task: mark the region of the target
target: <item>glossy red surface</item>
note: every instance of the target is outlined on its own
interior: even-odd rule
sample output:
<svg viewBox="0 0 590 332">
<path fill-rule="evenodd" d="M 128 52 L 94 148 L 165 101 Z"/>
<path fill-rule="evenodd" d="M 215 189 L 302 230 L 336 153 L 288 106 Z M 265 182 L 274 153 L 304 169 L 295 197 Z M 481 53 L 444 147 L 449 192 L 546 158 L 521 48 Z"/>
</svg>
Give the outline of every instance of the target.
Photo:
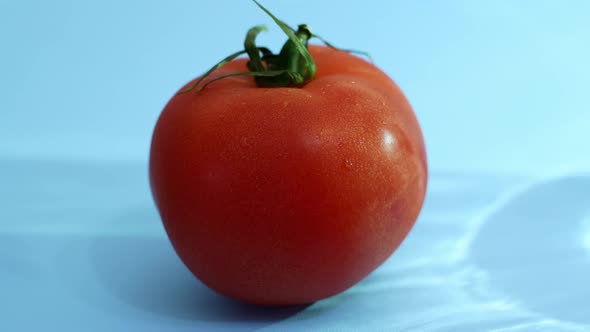
<svg viewBox="0 0 590 332">
<path fill-rule="evenodd" d="M 175 95 L 165 107 L 155 127 L 150 154 L 150 179 L 154 198 L 170 240 L 183 262 L 202 282 L 220 293 L 248 302 L 273 305 L 308 303 L 342 292 L 362 279 L 387 259 L 400 244 L 413 226 L 423 203 L 427 182 L 427 164 L 422 134 L 410 104 L 392 80 L 375 66 L 353 55 L 319 46 L 311 46 L 310 50 L 318 68 L 316 78 L 301 88 L 257 88 L 252 77 L 227 78 L 209 85 L 204 91 Z M 246 70 L 245 60 L 240 59 L 223 66 L 210 77 Z"/>
</svg>

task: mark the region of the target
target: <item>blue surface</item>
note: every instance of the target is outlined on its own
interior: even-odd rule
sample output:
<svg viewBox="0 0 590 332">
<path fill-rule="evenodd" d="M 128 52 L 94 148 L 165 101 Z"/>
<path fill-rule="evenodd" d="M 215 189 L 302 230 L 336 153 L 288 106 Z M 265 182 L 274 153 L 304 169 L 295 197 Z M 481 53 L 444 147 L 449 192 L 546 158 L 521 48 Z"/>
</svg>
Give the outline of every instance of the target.
<svg viewBox="0 0 590 332">
<path fill-rule="evenodd" d="M 304 307 L 268 310 L 244 305 L 220 297 L 197 282 L 175 256 L 165 236 L 148 190 L 146 160 L 152 128 L 163 106 L 178 87 L 242 45 L 245 30 L 263 22 L 272 29 L 259 39 L 277 50 L 284 37 L 258 9 L 248 1 L 221 1 L 201 3 L 187 1 L 163 2 L 0 1 L 0 211 L 0 331 L 81 330 L 111 331 L 281 330 L 503 331 L 590 331 L 590 153 L 590 103 L 587 92 L 590 87 L 590 1 L 425 1 L 319 2 L 265 1 L 266 6 L 289 23 L 308 22 L 313 30 L 335 44 L 370 51 L 378 65 L 397 81 L 410 99 L 423 126 L 432 173 L 426 205 L 415 229 L 397 253 L 366 280 L 339 296 Z"/>
</svg>

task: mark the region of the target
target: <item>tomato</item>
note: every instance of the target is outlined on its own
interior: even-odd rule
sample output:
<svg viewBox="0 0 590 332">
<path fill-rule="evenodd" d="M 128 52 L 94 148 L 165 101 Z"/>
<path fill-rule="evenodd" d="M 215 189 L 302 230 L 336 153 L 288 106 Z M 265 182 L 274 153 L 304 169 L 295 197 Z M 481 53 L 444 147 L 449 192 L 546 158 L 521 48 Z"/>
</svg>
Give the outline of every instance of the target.
<svg viewBox="0 0 590 332">
<path fill-rule="evenodd" d="M 159 118 L 153 134 L 149 167 L 152 192 L 168 236 L 178 255 L 194 275 L 210 288 L 230 297 L 255 304 L 282 305 L 309 303 L 344 291 L 362 279 L 386 260 L 398 247 L 413 226 L 422 206 L 427 184 L 427 165 L 424 142 L 419 125 L 410 105 L 396 84 L 376 66 L 350 53 L 323 46 L 308 46 L 317 67 L 315 77 L 301 87 L 259 88 L 251 76 L 230 77 L 214 82 L 201 91 L 176 94 L 167 104 Z M 246 59 L 236 59 L 213 71 L 209 79 L 247 71 Z"/>
</svg>

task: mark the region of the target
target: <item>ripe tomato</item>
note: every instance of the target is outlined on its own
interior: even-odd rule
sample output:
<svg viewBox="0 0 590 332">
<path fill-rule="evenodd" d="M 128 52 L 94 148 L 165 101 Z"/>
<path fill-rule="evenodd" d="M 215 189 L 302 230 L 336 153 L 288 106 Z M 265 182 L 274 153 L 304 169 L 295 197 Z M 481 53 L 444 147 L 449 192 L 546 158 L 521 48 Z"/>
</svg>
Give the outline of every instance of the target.
<svg viewBox="0 0 590 332">
<path fill-rule="evenodd" d="M 312 302 L 344 291 L 366 276 L 388 258 L 410 231 L 421 209 L 427 182 L 427 166 L 424 143 L 418 123 L 406 98 L 390 78 L 370 63 L 348 53 L 320 46 L 310 46 L 310 52 L 317 64 L 316 78 L 301 88 L 258 88 L 251 77 L 235 77 L 217 81 L 198 93 L 177 94 L 168 102 L 157 123 L 153 137 L 150 158 L 150 178 L 154 197 L 170 240 L 183 262 L 202 282 L 218 292 L 244 301 L 261 304 L 281 305 Z M 245 59 L 237 59 L 213 72 L 212 77 L 246 70 Z"/>
<path fill-rule="evenodd" d="M 314 36 L 304 24 L 293 32 L 261 6 L 290 37 L 278 56 L 254 45 L 255 35 L 265 28 L 255 27 L 249 31 L 245 44 L 250 60 L 237 59 L 221 64 L 208 75 L 211 83 L 202 90 L 176 94 L 165 107 L 154 130 L 150 155 L 150 179 L 153 195 L 171 243 L 186 266 L 204 283 L 214 290 L 231 297 L 256 304 L 279 305 L 308 303 L 337 294 L 354 285 L 385 261 L 400 244 L 413 226 L 423 203 L 427 182 L 427 162 L 421 130 L 410 105 L 396 84 L 385 74 L 369 62 L 333 47 L 311 46 L 307 49 L 307 40 Z M 200 84 L 200 80 L 189 83 L 182 91 Z M 241 76 L 248 68 L 255 77 Z M 287 83 L 296 87 L 268 87 Z"/>
</svg>

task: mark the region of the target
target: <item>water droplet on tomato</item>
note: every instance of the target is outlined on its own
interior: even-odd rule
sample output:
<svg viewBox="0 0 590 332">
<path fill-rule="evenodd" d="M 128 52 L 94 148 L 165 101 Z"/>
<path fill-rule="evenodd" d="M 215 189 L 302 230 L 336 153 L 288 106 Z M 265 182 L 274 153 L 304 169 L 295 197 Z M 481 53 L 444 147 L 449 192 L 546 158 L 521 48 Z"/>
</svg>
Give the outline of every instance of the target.
<svg viewBox="0 0 590 332">
<path fill-rule="evenodd" d="M 343 168 L 347 170 L 352 170 L 353 168 L 353 162 L 349 159 L 345 159 L 343 162 Z"/>
</svg>

